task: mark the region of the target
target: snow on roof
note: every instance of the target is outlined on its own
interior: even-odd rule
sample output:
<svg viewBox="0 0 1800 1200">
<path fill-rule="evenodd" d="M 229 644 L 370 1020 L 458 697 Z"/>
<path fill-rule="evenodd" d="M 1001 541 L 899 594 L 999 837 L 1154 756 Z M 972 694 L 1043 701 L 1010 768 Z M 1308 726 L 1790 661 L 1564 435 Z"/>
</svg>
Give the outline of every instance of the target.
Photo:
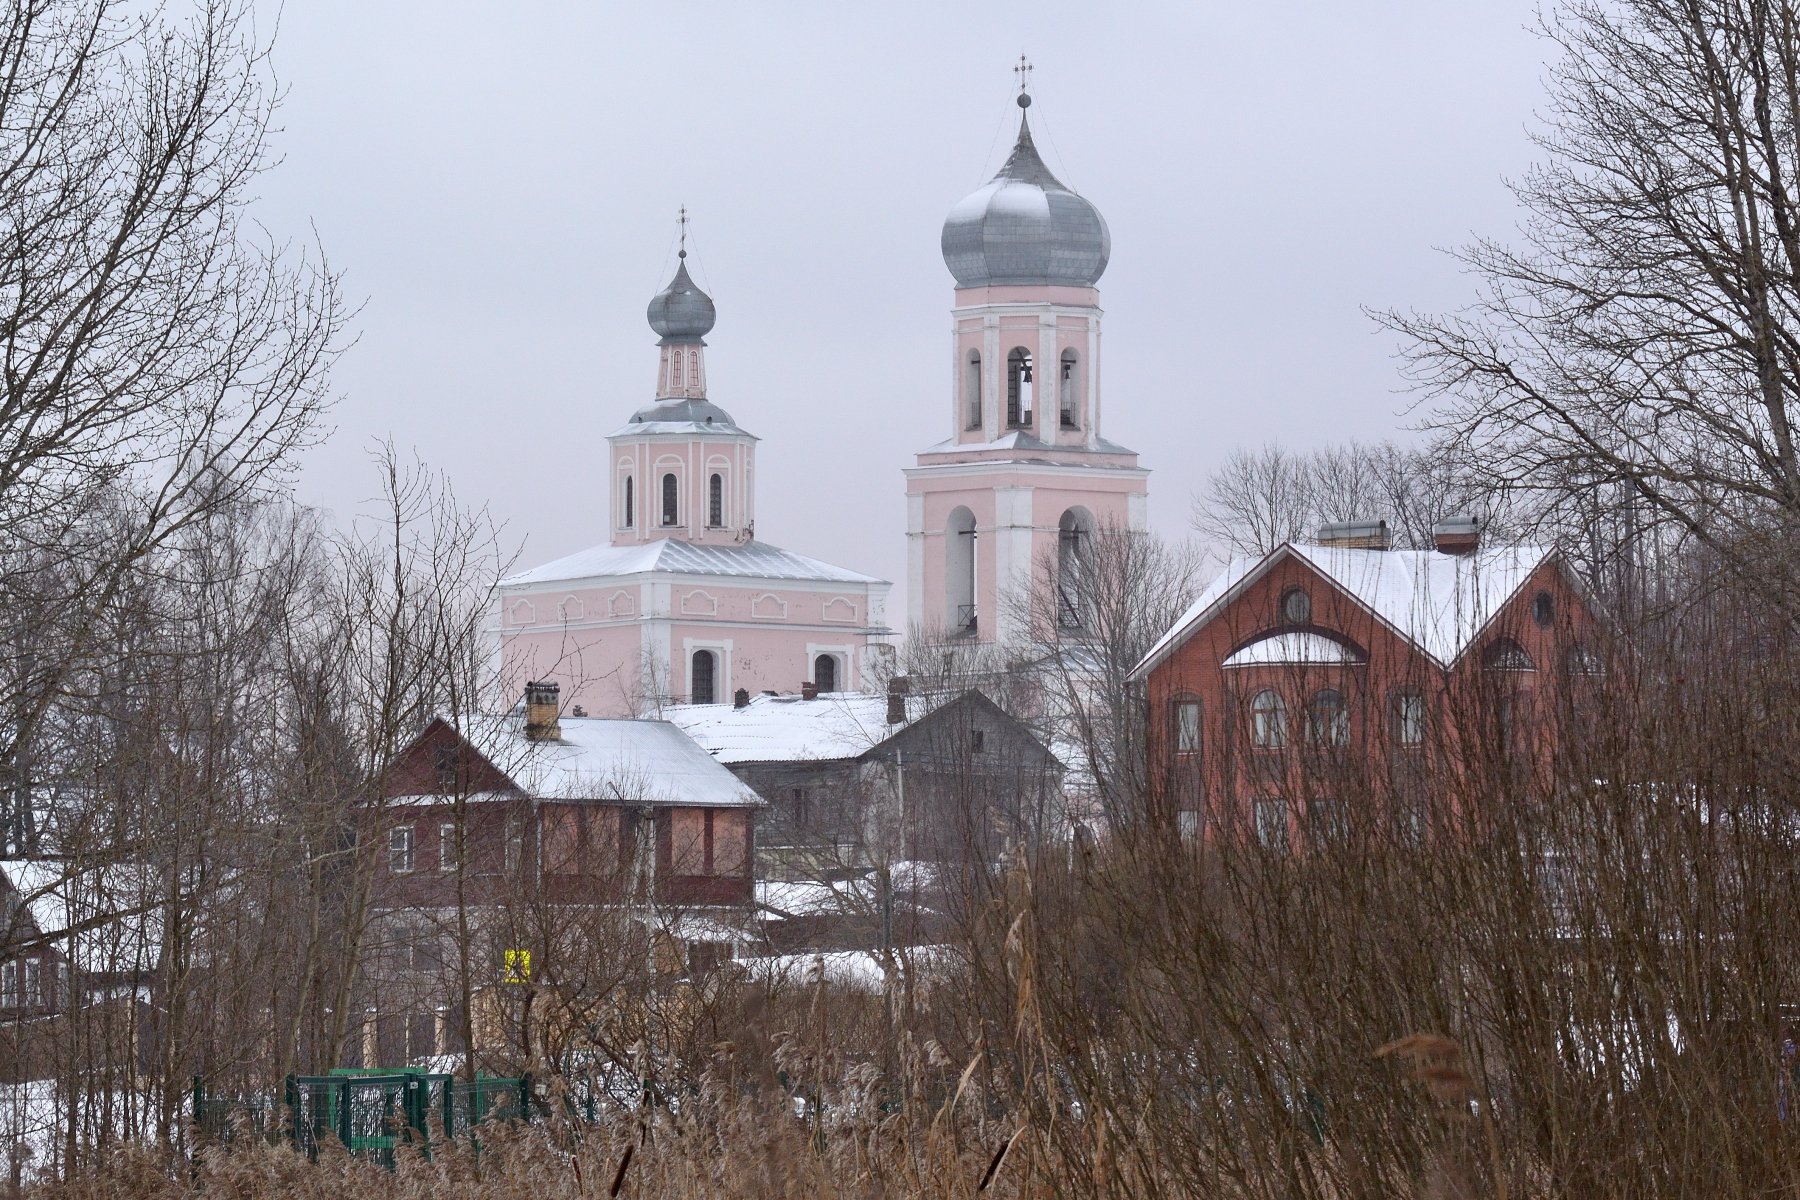
<svg viewBox="0 0 1800 1200">
<path fill-rule="evenodd" d="M 661 805 L 694 805 L 710 807 L 759 806 L 765 802 L 675 725 L 666 721 L 560 717 L 560 739 L 542 742 L 525 738 L 523 718 L 511 714 L 468 723 L 463 733 L 487 759 L 526 792 L 537 798 L 586 799 Z"/>
<path fill-rule="evenodd" d="M 1319 664 L 1334 665 L 1355 664 L 1365 660 L 1348 646 L 1331 638 L 1312 632 L 1286 632 L 1263 637 L 1241 648 L 1225 659 L 1222 665 L 1227 668 L 1277 664 Z"/>
<path fill-rule="evenodd" d="M 854 759 L 880 743 L 901 727 L 887 724 L 887 697 L 848 692 L 824 693 L 809 702 L 796 695 L 755 695 L 744 709 L 727 704 L 666 706 L 663 717 L 678 726 L 721 763 Z M 907 719 L 914 722 L 940 704 L 935 697 L 908 697 Z"/>
<path fill-rule="evenodd" d="M 1555 551 L 1551 546 L 1505 546 L 1461 556 L 1431 551 L 1386 551 L 1289 544 L 1259 558 L 1234 558 L 1134 669 L 1132 679 L 1140 679 L 1220 612 L 1246 588 L 1284 558 L 1297 557 L 1336 584 L 1383 623 L 1443 667 L 1455 662 L 1496 614 Z"/>
<path fill-rule="evenodd" d="M 598 545 L 502 580 L 502 588 L 647 573 L 671 573 L 858 584 L 888 582 L 782 549 L 754 539 L 742 545 L 697 545 L 670 537 L 635 546 Z"/>
<path fill-rule="evenodd" d="M 57 939 L 54 947 L 83 972 L 115 972 L 151 968 L 158 960 L 162 931 L 158 875 L 140 864 L 117 864 L 102 868 L 82 868 L 66 861 L 0 861 L 0 871 L 23 906 L 38 934 Z M 23 923 L 9 912 L 6 933 L 8 941 L 30 933 Z"/>
<path fill-rule="evenodd" d="M 887 979 L 880 953 L 864 950 L 799 953 L 737 960 L 755 977 L 767 983 L 806 986 L 821 982 L 871 994 L 879 993 Z M 919 981 L 941 981 L 951 977 L 963 960 L 955 947 L 924 945 L 895 948 L 895 963 L 903 976 L 910 966 Z"/>
</svg>

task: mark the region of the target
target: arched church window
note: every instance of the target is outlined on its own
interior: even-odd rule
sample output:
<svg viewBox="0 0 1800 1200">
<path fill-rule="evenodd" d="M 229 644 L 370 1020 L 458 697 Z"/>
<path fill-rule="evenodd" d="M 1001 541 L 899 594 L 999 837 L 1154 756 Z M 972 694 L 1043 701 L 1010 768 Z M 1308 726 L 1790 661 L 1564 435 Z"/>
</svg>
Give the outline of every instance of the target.
<svg viewBox="0 0 1800 1200">
<path fill-rule="evenodd" d="M 1009 352 L 1007 363 L 1007 423 L 1010 428 L 1029 428 L 1032 423 L 1033 398 L 1032 393 L 1033 372 L 1030 353 L 1022 347 L 1016 347 Z"/>
<path fill-rule="evenodd" d="M 967 427 L 971 429 L 980 428 L 983 422 L 982 403 L 981 357 L 979 350 L 970 350 L 965 371 L 964 393 L 967 415 Z"/>
<path fill-rule="evenodd" d="M 671 392 L 681 389 L 683 376 L 682 369 L 682 355 L 678 350 L 671 353 L 670 358 L 670 386 Z"/>
<path fill-rule="evenodd" d="M 972 510 L 960 505 L 948 518 L 945 530 L 946 578 L 945 632 L 952 636 L 975 636 L 977 632 L 976 587 L 976 523 Z"/>
<path fill-rule="evenodd" d="M 698 349 L 689 351 L 688 376 L 690 387 L 698 388 L 700 384 L 700 362 Z"/>
<path fill-rule="evenodd" d="M 1083 570 L 1089 551 L 1088 541 L 1093 524 L 1085 509 L 1072 508 L 1064 513 L 1059 521 L 1057 586 L 1058 590 L 1058 623 L 1064 629 L 1081 629 L 1084 625 L 1088 599 L 1084 594 Z"/>
<path fill-rule="evenodd" d="M 662 478 L 662 525 L 673 526 L 677 524 L 678 489 L 677 478 L 673 473 L 667 473 Z"/>
<path fill-rule="evenodd" d="M 693 653 L 691 675 L 692 680 L 691 695 L 691 702 L 697 704 L 711 704 L 715 702 L 715 656 L 711 650 L 697 650 Z"/>
<path fill-rule="evenodd" d="M 623 506 L 623 526 L 628 529 L 634 526 L 634 510 L 633 477 L 627 474 L 624 481 Z"/>
<path fill-rule="evenodd" d="M 717 528 L 723 526 L 723 480 L 720 474 L 715 473 L 710 476 L 709 489 L 709 515 L 708 520 L 711 527 Z"/>
<path fill-rule="evenodd" d="M 836 660 L 834 656 L 827 654 L 821 654 L 816 657 L 814 665 L 814 682 L 819 692 L 824 693 L 837 691 Z"/>
<path fill-rule="evenodd" d="M 1065 429 L 1078 429 L 1076 415 L 1079 409 L 1077 394 L 1076 371 L 1078 360 L 1077 352 L 1072 348 L 1062 351 L 1060 362 L 1060 426 Z"/>
</svg>

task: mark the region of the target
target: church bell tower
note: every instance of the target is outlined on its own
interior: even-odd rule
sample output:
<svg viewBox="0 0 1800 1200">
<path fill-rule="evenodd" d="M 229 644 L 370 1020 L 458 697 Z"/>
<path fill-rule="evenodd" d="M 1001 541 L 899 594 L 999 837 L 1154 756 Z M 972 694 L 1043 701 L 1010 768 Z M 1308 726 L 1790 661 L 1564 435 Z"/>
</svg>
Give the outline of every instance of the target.
<svg viewBox="0 0 1800 1200">
<path fill-rule="evenodd" d="M 1101 433 L 1101 312 L 1096 285 L 1110 258 L 1110 233 L 1097 207 L 1056 180 L 1037 152 L 1026 115 L 1032 96 L 1021 86 L 1019 134 L 1010 156 L 994 178 L 952 208 L 942 228 L 941 251 L 957 286 L 951 316 L 947 439 L 919 454 L 907 477 L 909 612 L 917 634 L 929 642 L 1015 642 L 1025 638 L 1033 602 L 1059 570 L 1076 569 L 1095 529 L 1145 529 L 1148 471 L 1138 466 L 1136 453 L 1106 440 Z M 1079 634 L 1080 613 L 1070 609 L 1056 617 L 1066 631 Z"/>
</svg>

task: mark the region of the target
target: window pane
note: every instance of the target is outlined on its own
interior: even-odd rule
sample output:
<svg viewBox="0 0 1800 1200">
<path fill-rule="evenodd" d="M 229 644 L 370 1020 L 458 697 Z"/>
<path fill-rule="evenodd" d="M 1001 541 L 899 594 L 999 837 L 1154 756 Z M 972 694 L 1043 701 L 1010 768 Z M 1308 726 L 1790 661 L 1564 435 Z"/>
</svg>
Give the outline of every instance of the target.
<svg viewBox="0 0 1800 1200">
<path fill-rule="evenodd" d="M 1287 733 L 1285 717 L 1285 703 L 1278 694 L 1272 691 L 1263 691 L 1252 700 L 1252 740 L 1256 747 L 1266 749 L 1281 749 L 1287 745 Z"/>
<path fill-rule="evenodd" d="M 1423 743 L 1425 735 L 1425 705 L 1423 695 L 1407 694 L 1398 697 L 1398 739 L 1403 746 L 1417 746 Z"/>
<path fill-rule="evenodd" d="M 1258 801 L 1256 807 L 1256 823 L 1258 840 L 1264 848 L 1275 853 L 1285 854 L 1288 849 L 1288 822 L 1286 801 L 1278 799 Z"/>
<path fill-rule="evenodd" d="M 1308 811 L 1311 821 L 1312 836 L 1316 844 L 1325 845 L 1340 844 L 1346 840 L 1348 835 L 1347 815 L 1342 801 L 1331 799 L 1316 799 L 1309 802 Z"/>
<path fill-rule="evenodd" d="M 455 870 L 457 866 L 456 825 L 452 823 L 444 823 L 440 825 L 439 850 L 439 869 L 445 871 Z"/>
<path fill-rule="evenodd" d="M 1341 748 L 1349 743 L 1349 725 L 1348 714 L 1342 695 L 1335 690 L 1327 689 L 1316 694 L 1311 702 L 1309 710 L 1311 740 L 1317 745 L 1332 748 Z"/>
<path fill-rule="evenodd" d="M 414 832 L 412 826 L 401 826 L 390 831 L 390 870 L 395 873 L 408 873 L 414 869 Z"/>
<path fill-rule="evenodd" d="M 1201 747 L 1201 705 L 1195 701 L 1184 701 L 1176 703 L 1176 748 L 1178 752 L 1189 753 L 1197 752 Z"/>
<path fill-rule="evenodd" d="M 705 873 L 705 810 L 696 808 L 678 808 L 671 811 L 671 872 L 676 875 L 701 875 Z"/>
</svg>

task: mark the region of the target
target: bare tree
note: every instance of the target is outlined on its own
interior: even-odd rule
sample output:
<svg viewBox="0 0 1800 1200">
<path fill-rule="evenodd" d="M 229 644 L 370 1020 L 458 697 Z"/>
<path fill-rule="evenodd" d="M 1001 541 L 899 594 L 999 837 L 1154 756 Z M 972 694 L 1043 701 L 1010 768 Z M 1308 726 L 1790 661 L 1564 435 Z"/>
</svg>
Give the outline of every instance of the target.
<svg viewBox="0 0 1800 1200">
<path fill-rule="evenodd" d="M 1800 24 L 1790 4 L 1767 0 L 1578 0 L 1546 14 L 1540 31 L 1562 54 L 1549 76 L 1550 105 L 1534 141 L 1546 158 L 1512 188 L 1527 214 L 1521 248 L 1480 240 L 1459 255 L 1485 285 L 1479 303 L 1448 317 L 1387 311 L 1376 318 L 1402 336 L 1410 378 L 1424 396 L 1440 403 L 1429 422 L 1484 481 L 1521 492 L 1543 521 L 1628 548 L 1663 537 L 1671 552 L 1703 548 L 1703 569 L 1721 568 L 1792 614 L 1800 614 L 1800 582 L 1792 549 L 1800 524 L 1800 465 L 1791 411 L 1800 393 L 1800 221 L 1794 189 L 1800 166 Z"/>
<path fill-rule="evenodd" d="M 246 3 L 204 0 L 183 20 L 107 0 L 24 0 L 0 18 L 0 530 L 0 702 L 0 772 L 24 789 L 34 738 L 77 662 L 90 653 L 133 568 L 195 523 L 277 480 L 316 434 L 346 318 L 336 279 L 314 253 L 295 256 L 246 221 L 251 187 L 272 161 L 267 139 L 279 97 Z"/>
</svg>

